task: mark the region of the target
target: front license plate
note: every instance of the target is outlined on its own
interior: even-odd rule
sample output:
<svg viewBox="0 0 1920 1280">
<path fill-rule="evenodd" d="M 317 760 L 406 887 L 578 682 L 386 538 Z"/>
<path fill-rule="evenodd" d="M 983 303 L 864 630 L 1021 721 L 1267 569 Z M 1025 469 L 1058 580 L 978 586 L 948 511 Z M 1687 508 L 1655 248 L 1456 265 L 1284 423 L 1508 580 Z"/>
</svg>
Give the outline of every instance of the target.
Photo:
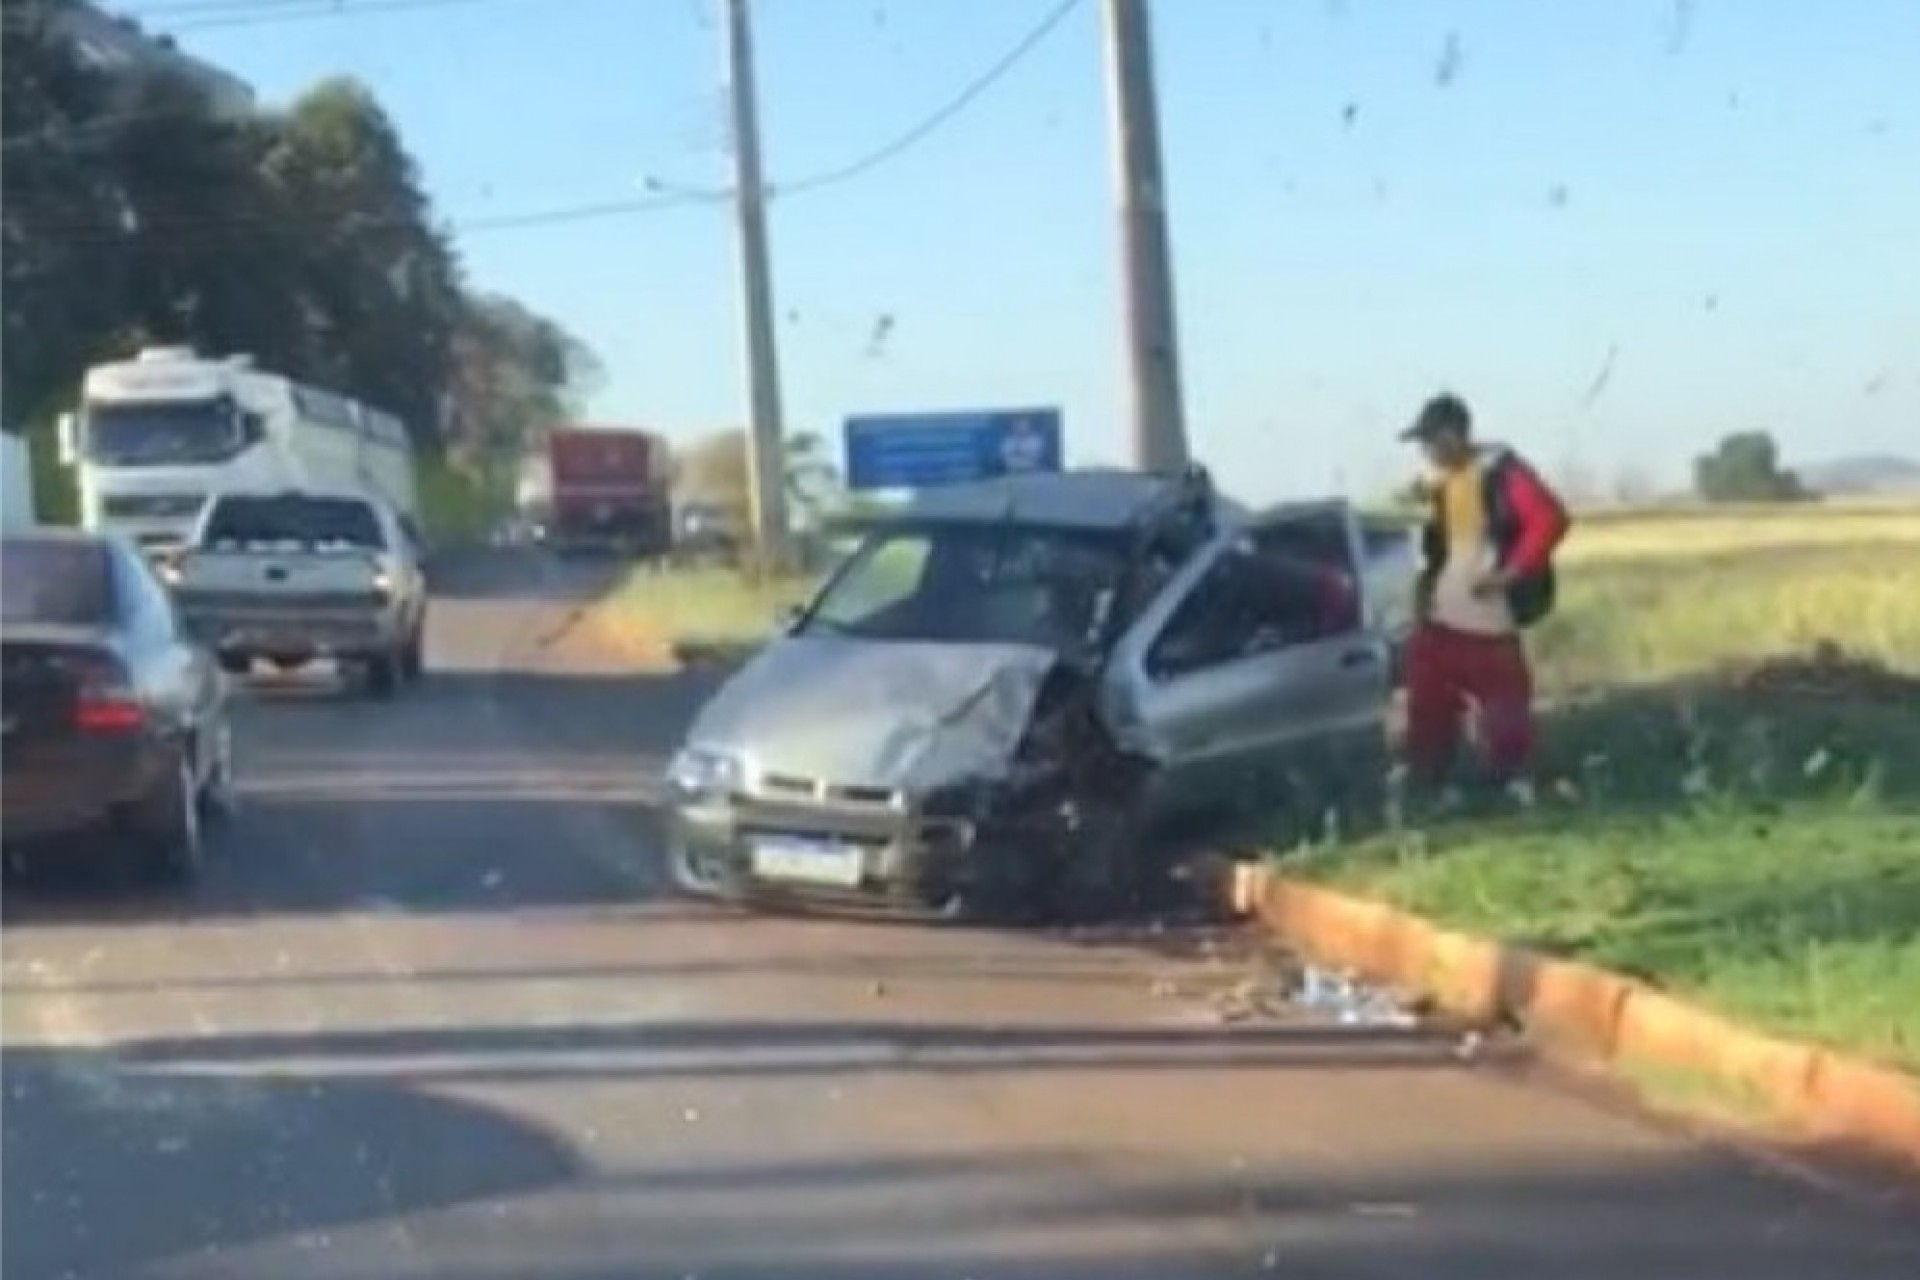
<svg viewBox="0 0 1920 1280">
<path fill-rule="evenodd" d="M 761 838 L 752 845 L 752 864 L 755 875 L 764 879 L 854 888 L 860 884 L 864 870 L 863 851 L 858 847 L 829 842 L 774 838 Z"/>
</svg>

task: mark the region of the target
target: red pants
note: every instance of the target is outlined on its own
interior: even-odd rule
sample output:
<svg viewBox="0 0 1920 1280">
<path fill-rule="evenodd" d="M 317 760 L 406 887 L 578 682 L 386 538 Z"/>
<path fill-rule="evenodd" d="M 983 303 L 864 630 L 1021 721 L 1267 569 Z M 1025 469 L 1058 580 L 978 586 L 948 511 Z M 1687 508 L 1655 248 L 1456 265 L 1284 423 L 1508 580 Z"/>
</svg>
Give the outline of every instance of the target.
<svg viewBox="0 0 1920 1280">
<path fill-rule="evenodd" d="M 1436 785 L 1446 777 L 1457 753 L 1469 707 L 1477 711 L 1481 742 L 1490 769 L 1498 781 L 1512 780 L 1529 762 L 1534 746 L 1531 673 L 1520 637 L 1466 634 L 1427 622 L 1414 631 L 1407 649 L 1407 756 L 1417 779 Z"/>
</svg>

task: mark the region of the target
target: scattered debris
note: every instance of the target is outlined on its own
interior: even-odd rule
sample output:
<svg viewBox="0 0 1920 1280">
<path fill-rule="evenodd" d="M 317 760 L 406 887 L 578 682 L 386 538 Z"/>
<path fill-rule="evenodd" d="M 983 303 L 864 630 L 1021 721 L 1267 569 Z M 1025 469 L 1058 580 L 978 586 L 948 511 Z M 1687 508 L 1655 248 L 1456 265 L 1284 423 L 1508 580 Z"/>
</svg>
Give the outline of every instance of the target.
<svg viewBox="0 0 1920 1280">
<path fill-rule="evenodd" d="M 1457 81 L 1463 67 L 1464 53 L 1458 32 L 1449 32 L 1435 66 L 1434 73 L 1435 84 L 1442 88 L 1448 87 Z"/>
<path fill-rule="evenodd" d="M 1299 983 L 1290 999 L 1296 1007 L 1332 1014 L 1342 1025 L 1406 1028 L 1418 1026 L 1419 1016 L 1401 994 L 1387 989 L 1369 986 L 1350 973 L 1338 973 L 1308 965 L 1302 972 Z"/>
</svg>

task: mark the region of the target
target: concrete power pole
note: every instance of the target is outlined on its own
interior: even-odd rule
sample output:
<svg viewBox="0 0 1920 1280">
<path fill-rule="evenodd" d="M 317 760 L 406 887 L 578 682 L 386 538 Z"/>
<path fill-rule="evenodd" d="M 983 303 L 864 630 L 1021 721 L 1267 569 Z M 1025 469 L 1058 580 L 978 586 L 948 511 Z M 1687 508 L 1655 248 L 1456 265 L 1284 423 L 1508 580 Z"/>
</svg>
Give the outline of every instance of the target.
<svg viewBox="0 0 1920 1280">
<path fill-rule="evenodd" d="M 1105 0 L 1105 11 L 1117 189 L 1121 224 L 1127 359 L 1129 369 L 1134 466 L 1147 471 L 1177 471 L 1190 459 L 1183 416 L 1176 316 L 1147 0 Z"/>
<path fill-rule="evenodd" d="M 751 422 L 747 435 L 750 515 L 762 567 L 778 570 L 790 567 L 790 533 L 786 497 L 784 436 L 770 274 L 765 191 L 762 175 L 749 0 L 725 0 L 727 69 L 730 93 L 745 344 Z"/>
</svg>

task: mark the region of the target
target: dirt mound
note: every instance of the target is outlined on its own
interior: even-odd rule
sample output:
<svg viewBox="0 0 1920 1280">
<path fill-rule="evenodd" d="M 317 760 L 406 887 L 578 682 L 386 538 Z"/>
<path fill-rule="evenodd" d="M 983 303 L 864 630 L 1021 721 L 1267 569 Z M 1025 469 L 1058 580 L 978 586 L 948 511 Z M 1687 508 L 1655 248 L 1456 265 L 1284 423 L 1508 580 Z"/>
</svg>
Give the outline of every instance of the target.
<svg viewBox="0 0 1920 1280">
<path fill-rule="evenodd" d="M 1901 703 L 1920 700 L 1920 676 L 1897 671 L 1871 659 L 1848 653 L 1835 642 L 1823 641 L 1807 654 L 1785 655 L 1734 665 L 1721 673 L 1719 682 L 1743 694 Z"/>
</svg>

